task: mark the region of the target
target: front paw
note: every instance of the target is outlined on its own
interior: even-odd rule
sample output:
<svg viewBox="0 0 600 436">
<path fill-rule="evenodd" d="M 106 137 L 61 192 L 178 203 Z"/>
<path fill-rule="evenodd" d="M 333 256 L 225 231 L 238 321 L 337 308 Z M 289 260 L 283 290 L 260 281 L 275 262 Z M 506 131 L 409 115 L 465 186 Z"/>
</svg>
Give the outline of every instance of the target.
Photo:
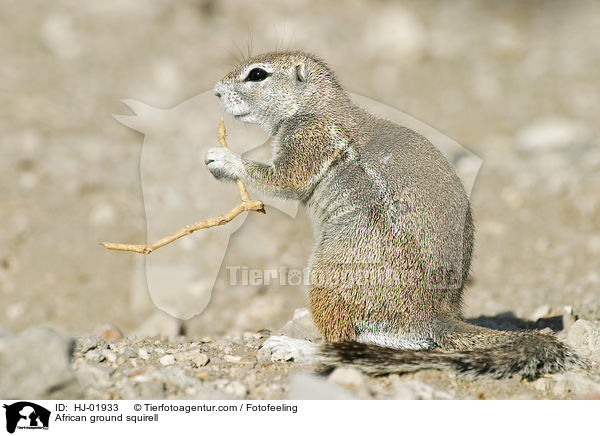
<svg viewBox="0 0 600 436">
<path fill-rule="evenodd" d="M 241 159 L 232 153 L 228 148 L 222 147 L 215 147 L 208 150 L 205 156 L 204 162 L 209 170 L 216 179 L 233 180 L 239 177 L 242 166 Z"/>
</svg>

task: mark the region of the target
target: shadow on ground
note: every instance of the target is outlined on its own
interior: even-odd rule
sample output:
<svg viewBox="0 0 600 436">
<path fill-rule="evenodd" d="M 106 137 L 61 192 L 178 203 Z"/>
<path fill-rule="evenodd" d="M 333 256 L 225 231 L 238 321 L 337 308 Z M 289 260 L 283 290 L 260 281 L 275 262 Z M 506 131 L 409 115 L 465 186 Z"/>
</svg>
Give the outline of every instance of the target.
<svg viewBox="0 0 600 436">
<path fill-rule="evenodd" d="M 564 329 L 562 316 L 555 316 L 540 318 L 536 321 L 528 320 L 517 317 L 513 312 L 504 312 L 494 316 L 479 316 L 481 317 L 467 319 L 467 322 L 480 326 L 498 330 L 506 330 L 510 331 L 525 330 L 539 330 L 549 328 L 555 333 Z"/>
</svg>

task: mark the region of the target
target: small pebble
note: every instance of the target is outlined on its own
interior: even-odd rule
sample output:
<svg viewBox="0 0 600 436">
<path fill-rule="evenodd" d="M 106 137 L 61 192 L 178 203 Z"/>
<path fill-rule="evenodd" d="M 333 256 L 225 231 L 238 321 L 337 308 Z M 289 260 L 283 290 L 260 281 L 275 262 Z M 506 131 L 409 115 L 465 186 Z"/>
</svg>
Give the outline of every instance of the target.
<svg viewBox="0 0 600 436">
<path fill-rule="evenodd" d="M 104 350 L 103 353 L 104 356 L 108 362 L 112 363 L 116 362 L 117 358 L 117 354 L 114 351 L 110 350 Z"/>
<path fill-rule="evenodd" d="M 192 360 L 192 361 L 195 365 L 195 366 L 199 368 L 205 366 L 210 360 L 208 355 L 203 353 L 198 353 Z"/>
<path fill-rule="evenodd" d="M 104 341 L 99 337 L 95 335 L 87 335 L 80 338 L 77 342 L 79 348 L 82 353 L 84 353 L 88 351 L 99 347 L 103 345 Z"/>
<path fill-rule="evenodd" d="M 210 360 L 208 355 L 204 353 L 200 353 L 192 351 L 185 352 L 181 352 L 174 355 L 176 360 L 180 362 L 188 361 L 191 362 L 198 368 L 205 366 Z"/>
<path fill-rule="evenodd" d="M 100 351 L 96 349 L 88 350 L 85 354 L 85 359 L 88 361 L 93 362 L 97 362 L 97 363 L 102 361 L 105 360 L 105 356 Z"/>
<path fill-rule="evenodd" d="M 175 363 L 175 358 L 173 355 L 169 354 L 168 354 L 159 359 L 159 361 L 160 363 L 165 366 L 171 365 Z"/>
</svg>

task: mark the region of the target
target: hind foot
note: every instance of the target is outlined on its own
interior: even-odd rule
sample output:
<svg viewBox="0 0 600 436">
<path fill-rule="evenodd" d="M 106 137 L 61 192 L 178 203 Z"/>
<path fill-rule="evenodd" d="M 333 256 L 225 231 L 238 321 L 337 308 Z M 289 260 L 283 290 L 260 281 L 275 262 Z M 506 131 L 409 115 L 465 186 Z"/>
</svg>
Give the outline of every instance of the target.
<svg viewBox="0 0 600 436">
<path fill-rule="evenodd" d="M 262 351 L 270 361 L 292 361 L 303 364 L 312 364 L 316 362 L 319 349 L 319 345 L 306 340 L 297 339 L 286 336 L 271 336 L 260 347 Z"/>
</svg>

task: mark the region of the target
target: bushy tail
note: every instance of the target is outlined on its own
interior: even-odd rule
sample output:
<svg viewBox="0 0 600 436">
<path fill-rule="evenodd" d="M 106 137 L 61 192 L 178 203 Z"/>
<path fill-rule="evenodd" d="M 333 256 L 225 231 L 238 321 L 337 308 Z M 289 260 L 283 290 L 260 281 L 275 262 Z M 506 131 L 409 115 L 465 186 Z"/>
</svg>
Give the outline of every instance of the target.
<svg viewBox="0 0 600 436">
<path fill-rule="evenodd" d="M 580 368 L 587 368 L 587 364 L 565 345 L 552 336 L 533 331 L 529 332 L 501 332 L 485 329 L 493 334 L 493 346 L 486 348 L 476 348 L 469 350 L 415 350 L 393 349 L 356 342 L 347 342 L 331 343 L 324 345 L 321 351 L 324 359 L 325 371 L 341 364 L 353 366 L 367 374 L 375 376 L 413 372 L 424 369 L 441 369 L 454 370 L 464 377 L 473 378 L 480 376 L 490 376 L 497 379 L 518 375 L 527 380 L 533 380 L 544 374 L 561 372 L 569 369 Z"/>
</svg>

